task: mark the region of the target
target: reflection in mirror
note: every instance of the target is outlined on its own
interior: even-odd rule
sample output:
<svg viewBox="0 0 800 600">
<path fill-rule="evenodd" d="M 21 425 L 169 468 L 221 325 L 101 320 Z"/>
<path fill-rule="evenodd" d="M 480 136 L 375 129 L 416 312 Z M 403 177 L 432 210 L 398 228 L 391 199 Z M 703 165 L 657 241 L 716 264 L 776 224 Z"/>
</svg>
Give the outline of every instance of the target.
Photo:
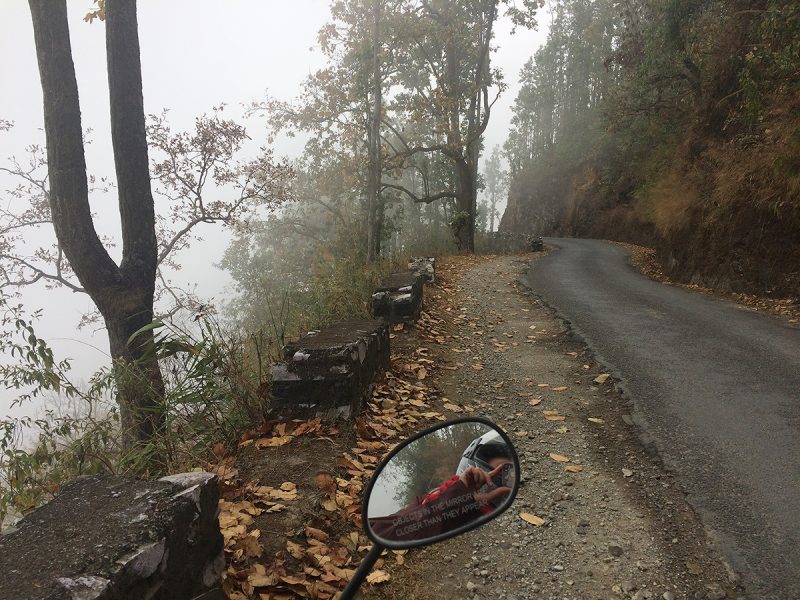
<svg viewBox="0 0 800 600">
<path fill-rule="evenodd" d="M 370 531 L 379 540 L 391 542 L 414 542 L 440 536 L 480 520 L 487 520 L 504 508 L 515 488 L 517 467 L 514 463 L 514 453 L 500 433 L 485 423 L 476 421 L 451 424 L 424 435 L 401 449 L 377 475 L 367 502 L 367 520 Z"/>
</svg>

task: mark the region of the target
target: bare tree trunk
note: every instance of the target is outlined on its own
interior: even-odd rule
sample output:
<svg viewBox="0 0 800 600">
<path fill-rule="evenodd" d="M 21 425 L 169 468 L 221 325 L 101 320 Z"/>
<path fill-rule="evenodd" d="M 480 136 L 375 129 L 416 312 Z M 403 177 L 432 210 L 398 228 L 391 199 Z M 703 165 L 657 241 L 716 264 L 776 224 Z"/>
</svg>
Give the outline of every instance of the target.
<svg viewBox="0 0 800 600">
<path fill-rule="evenodd" d="M 117 386 L 124 446 L 128 449 L 144 443 L 163 426 L 164 383 L 157 362 L 145 352 L 153 334 L 146 333 L 132 345 L 127 342 L 134 332 L 152 322 L 157 251 L 145 132 L 135 0 L 106 0 L 106 36 L 111 106 L 112 137 L 118 184 L 123 244 L 123 257 L 120 267 L 115 264 L 97 236 L 90 211 L 78 92 L 72 58 L 65 0 L 29 0 L 43 92 L 52 219 L 58 240 L 77 277 L 100 311 L 107 327 Z"/>
<path fill-rule="evenodd" d="M 486 14 L 482 14 L 480 49 L 474 68 L 474 87 L 468 108 L 467 121 L 467 145 L 465 151 L 465 158 L 469 171 L 468 183 L 471 196 L 470 203 L 471 230 L 469 236 L 469 251 L 474 252 L 475 221 L 477 213 L 478 171 L 483 135 L 489 116 L 489 109 L 487 104 L 486 115 L 482 114 L 481 105 L 481 96 L 486 93 L 491 78 L 489 65 L 490 57 L 490 45 L 493 34 L 493 26 L 496 18 L 497 4 L 491 0 Z"/>
<path fill-rule="evenodd" d="M 380 257 L 382 231 L 384 216 L 384 207 L 382 203 L 380 190 L 381 180 L 381 150 L 380 135 L 382 104 L 382 87 L 380 45 L 380 30 L 381 0 L 373 0 L 373 39 L 372 112 L 370 122 L 369 145 L 369 163 L 367 199 L 368 211 L 368 249 L 367 258 L 368 262 L 373 262 Z"/>
<path fill-rule="evenodd" d="M 490 230 L 489 228 L 490 233 L 495 232 L 495 219 L 497 211 L 496 207 L 497 203 L 497 195 L 496 191 L 492 193 L 490 200 Z"/>
<path fill-rule="evenodd" d="M 455 189 L 457 193 L 456 202 L 457 213 L 451 222 L 458 251 L 474 253 L 475 213 L 474 207 L 475 187 L 475 182 L 472 177 L 472 168 L 464 159 L 456 161 L 455 171 L 456 181 Z"/>
<path fill-rule="evenodd" d="M 451 225 L 456 244 L 458 250 L 464 252 L 474 252 L 474 240 L 475 214 L 473 206 L 474 184 L 471 174 L 471 167 L 463 156 L 454 153 L 462 148 L 459 83 L 460 59 L 455 39 L 450 38 L 446 47 L 446 79 L 447 83 L 446 92 L 450 100 L 449 105 L 447 140 L 450 150 L 447 154 L 454 164 L 454 171 L 456 199 L 456 213 L 452 216 Z"/>
<path fill-rule="evenodd" d="M 468 132 L 469 130 L 471 134 L 466 150 L 466 162 L 469 169 L 470 206 L 469 210 L 472 220 L 472 227 L 469 251 L 474 253 L 474 239 L 477 213 L 478 177 L 478 166 L 482 141 L 482 137 L 473 133 L 476 128 L 475 123 L 480 122 L 480 102 L 476 100 L 474 112 L 471 116 Z"/>
</svg>

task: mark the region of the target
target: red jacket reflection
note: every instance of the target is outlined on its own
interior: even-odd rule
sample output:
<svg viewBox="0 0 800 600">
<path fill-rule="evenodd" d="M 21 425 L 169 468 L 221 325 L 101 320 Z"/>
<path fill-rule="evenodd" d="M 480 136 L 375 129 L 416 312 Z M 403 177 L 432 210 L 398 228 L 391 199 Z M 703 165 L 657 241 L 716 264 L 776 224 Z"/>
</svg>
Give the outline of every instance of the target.
<svg viewBox="0 0 800 600">
<path fill-rule="evenodd" d="M 472 493 L 457 475 L 442 484 L 439 488 L 419 498 L 412 504 L 391 515 L 369 519 L 370 527 L 377 537 L 392 541 L 409 541 L 431 538 L 463 526 L 493 511 L 491 504 L 476 502 Z"/>
</svg>

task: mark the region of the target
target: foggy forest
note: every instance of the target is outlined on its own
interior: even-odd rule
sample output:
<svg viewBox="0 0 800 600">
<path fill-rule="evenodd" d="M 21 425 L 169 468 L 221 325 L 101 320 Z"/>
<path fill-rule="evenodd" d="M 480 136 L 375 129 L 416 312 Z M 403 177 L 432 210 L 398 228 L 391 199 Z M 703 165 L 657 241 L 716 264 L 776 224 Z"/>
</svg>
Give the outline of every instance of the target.
<svg viewBox="0 0 800 600">
<path fill-rule="evenodd" d="M 4 86 L 0 118 L 0 598 L 218 598 L 245 599 L 536 598 L 800 598 L 800 82 L 800 4 L 786 0 L 304 0 L 293 1 L 15 0 L 0 7 Z M 372 487 L 405 440 L 453 419 L 474 420 L 476 444 L 461 436 L 443 453 L 430 437 L 403 456 L 402 473 L 417 486 L 392 495 L 389 479 L 376 486 L 408 507 L 433 506 L 462 485 L 477 500 L 492 497 L 468 525 L 443 526 L 440 537 L 384 545 L 365 515 Z M 137 501 L 190 480 L 197 516 L 177 516 L 178 500 Z M 481 462 L 467 453 L 489 443 L 477 434 L 496 429 L 510 450 Z M 505 463 L 514 465 L 515 480 L 496 479 Z"/>
</svg>

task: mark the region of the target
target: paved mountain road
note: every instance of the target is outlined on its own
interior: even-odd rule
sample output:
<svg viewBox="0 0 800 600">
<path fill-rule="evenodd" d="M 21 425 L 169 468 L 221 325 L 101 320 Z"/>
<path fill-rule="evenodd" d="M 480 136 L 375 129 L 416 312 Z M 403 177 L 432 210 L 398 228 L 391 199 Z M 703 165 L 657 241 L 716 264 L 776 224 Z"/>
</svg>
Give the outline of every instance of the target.
<svg viewBox="0 0 800 600">
<path fill-rule="evenodd" d="M 800 599 L 800 332 L 778 319 L 749 311 L 736 305 L 652 281 L 633 269 L 623 248 L 598 240 L 554 239 L 546 241 L 560 249 L 533 264 L 527 278 L 532 290 L 565 317 L 611 370 L 635 405 L 634 420 L 655 443 L 667 466 L 675 472 L 705 524 L 718 539 L 724 555 L 742 577 L 749 598 Z"/>
</svg>

